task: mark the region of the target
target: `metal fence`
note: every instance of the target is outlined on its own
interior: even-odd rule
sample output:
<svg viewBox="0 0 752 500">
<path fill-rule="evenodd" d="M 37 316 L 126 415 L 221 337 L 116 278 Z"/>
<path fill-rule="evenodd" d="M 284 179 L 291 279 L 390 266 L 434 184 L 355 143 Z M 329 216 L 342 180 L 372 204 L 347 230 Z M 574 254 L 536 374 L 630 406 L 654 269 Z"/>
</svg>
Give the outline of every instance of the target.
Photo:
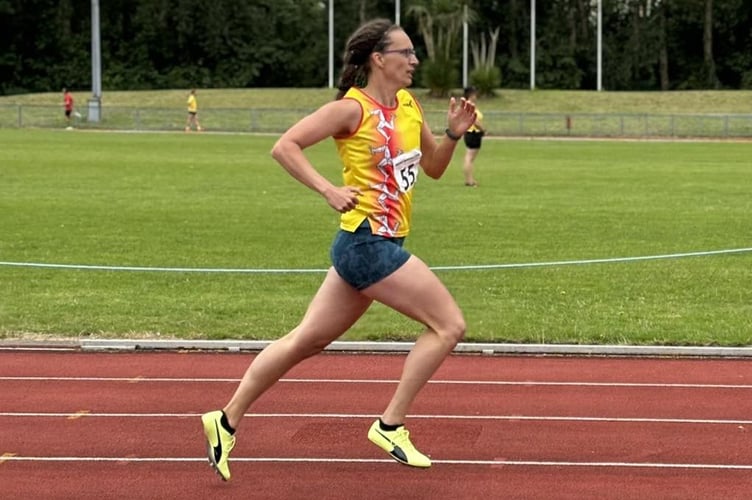
<svg viewBox="0 0 752 500">
<path fill-rule="evenodd" d="M 491 136 L 553 137 L 676 138 L 752 138 L 752 114 L 656 114 L 528 113 L 484 112 L 484 123 Z M 202 125 L 206 130 L 234 132 L 281 133 L 296 121 L 314 110 L 287 108 L 214 108 L 201 110 L 199 116 Z M 72 126 L 83 129 L 103 129 L 157 131 L 182 130 L 186 120 L 185 111 L 180 109 L 113 107 L 104 106 L 101 110 L 101 121 L 90 123 L 85 115 L 73 119 Z M 0 105 L 0 128 L 56 128 L 67 126 L 60 106 L 16 105 Z M 438 135 L 445 129 L 446 111 L 426 111 L 426 119 Z"/>
</svg>

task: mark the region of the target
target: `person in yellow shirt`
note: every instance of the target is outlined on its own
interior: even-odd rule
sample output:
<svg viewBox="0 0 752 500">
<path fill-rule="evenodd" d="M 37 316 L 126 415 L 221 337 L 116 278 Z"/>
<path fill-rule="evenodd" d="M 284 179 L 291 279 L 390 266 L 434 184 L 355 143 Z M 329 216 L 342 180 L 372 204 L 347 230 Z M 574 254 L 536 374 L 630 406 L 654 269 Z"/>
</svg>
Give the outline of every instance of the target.
<svg viewBox="0 0 752 500">
<path fill-rule="evenodd" d="M 196 89 L 191 89 L 189 96 L 187 100 L 187 108 L 188 114 L 185 129 L 186 133 L 192 130 L 192 127 L 195 127 L 196 131 L 201 131 L 202 129 L 199 122 L 197 117 L 198 105 L 196 97 Z"/>
<path fill-rule="evenodd" d="M 476 118 L 475 123 L 464 133 L 464 140 L 466 148 L 463 165 L 463 173 L 465 181 L 465 185 L 471 187 L 477 187 L 478 184 L 474 176 L 475 165 L 474 164 L 481 147 L 482 139 L 485 134 L 485 129 L 482 122 L 483 118 L 483 114 L 477 107 L 476 101 L 478 96 L 478 91 L 471 86 L 464 89 L 464 98 L 476 105 Z"/>
<path fill-rule="evenodd" d="M 272 156 L 294 179 L 320 195 L 331 208 L 341 214 L 339 227 L 329 251 L 332 264 L 300 323 L 283 337 L 271 343 L 254 358 L 229 402 L 222 408 L 202 415 L 209 462 L 224 481 L 230 478 L 228 459 L 235 442 L 235 430 L 252 404 L 295 365 L 322 350 L 347 331 L 377 301 L 425 326 L 404 362 L 402 376 L 379 418 L 375 419 L 367 430 L 367 439 L 398 462 L 415 467 L 431 467 L 431 459 L 414 447 L 404 424 L 405 418 L 416 396 L 463 337 L 466 325 L 462 312 L 446 287 L 424 261 L 412 254 L 402 245 L 411 228 L 413 191 L 421 175 L 437 180 L 445 173 L 461 136 L 475 121 L 475 106 L 467 100 L 450 98 L 442 139 L 436 139 L 415 96 L 408 91 L 419 63 L 411 39 L 401 27 L 386 19 L 377 19 L 361 25 L 347 41 L 336 99 L 301 119 L 279 138 L 272 150 Z M 332 137 L 342 164 L 342 184 L 334 184 L 317 170 L 303 150 Z M 290 224 L 299 226 L 301 221 L 291 220 Z"/>
</svg>

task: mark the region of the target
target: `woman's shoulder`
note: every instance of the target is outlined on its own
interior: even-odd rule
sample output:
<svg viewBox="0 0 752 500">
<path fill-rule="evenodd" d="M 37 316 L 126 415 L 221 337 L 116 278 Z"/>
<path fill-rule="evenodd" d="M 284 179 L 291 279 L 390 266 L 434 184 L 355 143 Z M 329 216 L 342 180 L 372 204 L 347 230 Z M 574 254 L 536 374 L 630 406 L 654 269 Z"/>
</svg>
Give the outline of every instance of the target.
<svg viewBox="0 0 752 500">
<path fill-rule="evenodd" d="M 363 108 L 361 103 L 356 99 L 349 97 L 343 97 L 342 99 L 336 100 L 323 105 L 317 112 L 318 118 L 322 124 L 337 123 L 341 125 L 343 130 L 339 133 L 335 134 L 335 138 L 340 138 L 348 136 L 357 129 L 363 118 Z"/>
<path fill-rule="evenodd" d="M 397 93 L 397 99 L 401 102 L 408 102 L 417 104 L 418 100 L 410 90 L 406 89 L 400 89 Z"/>
<path fill-rule="evenodd" d="M 407 89 L 402 89 L 397 92 L 397 99 L 401 107 L 406 108 L 411 108 L 422 115 L 423 111 L 421 106 L 417 98 Z"/>
</svg>

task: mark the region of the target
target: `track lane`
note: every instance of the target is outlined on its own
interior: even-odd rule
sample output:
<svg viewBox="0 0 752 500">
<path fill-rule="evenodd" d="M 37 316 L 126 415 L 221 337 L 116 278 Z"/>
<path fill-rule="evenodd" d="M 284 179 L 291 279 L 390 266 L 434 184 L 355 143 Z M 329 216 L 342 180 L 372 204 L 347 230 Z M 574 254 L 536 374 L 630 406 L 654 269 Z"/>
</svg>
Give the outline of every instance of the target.
<svg viewBox="0 0 752 500">
<path fill-rule="evenodd" d="M 115 499 L 152 500 L 156 498 L 206 498 L 271 500 L 317 498 L 332 500 L 356 499 L 368 500 L 409 498 L 415 500 L 501 498 L 513 500 L 519 499 L 600 500 L 604 498 L 628 500 L 662 499 L 681 500 L 720 498 L 727 500 L 747 500 L 752 483 L 749 473 L 736 471 L 694 471 L 678 475 L 675 470 L 636 469 L 627 471 L 615 469 L 584 470 L 576 467 L 539 467 L 507 466 L 487 467 L 446 465 L 426 470 L 414 470 L 395 463 L 371 464 L 239 463 L 233 465 L 233 479 L 228 483 L 221 482 L 203 462 L 121 463 L 93 463 L 77 466 L 73 465 L 17 462 L 0 465 L 0 480 L 9 498 L 50 498 L 52 491 L 56 499 Z"/>
<path fill-rule="evenodd" d="M 551 416 L 568 417 L 696 419 L 752 420 L 752 388 L 714 388 L 594 386 L 482 385 L 432 383 L 426 386 L 416 399 L 411 414 Z M 154 382 L 141 379 L 113 382 L 108 381 L 10 380 L 2 380 L 3 393 L 9 396 L 0 403 L 0 412 L 38 412 L 41 407 L 51 412 L 74 413 L 81 411 L 100 413 L 200 413 L 221 405 L 232 395 L 238 382 Z M 251 409 L 251 413 L 271 413 L 380 414 L 393 392 L 395 383 L 309 382 L 281 382 L 264 394 Z"/>
<path fill-rule="evenodd" d="M 413 421 L 410 428 L 415 444 L 439 460 L 476 461 L 627 463 L 738 465 L 752 468 L 749 452 L 752 442 L 749 431 L 732 425 L 692 425 L 628 423 L 559 422 L 547 423 L 525 421 L 489 422 L 438 419 Z M 72 419 L 0 417 L 0 454 L 9 453 L 24 457 L 111 457 L 182 458 L 204 456 L 204 444 L 198 416 L 178 418 L 120 418 L 84 416 Z M 386 458 L 383 453 L 367 441 L 366 434 L 372 418 L 341 418 L 259 417 L 246 419 L 238 435 L 238 442 L 232 458 L 375 459 Z"/>
<path fill-rule="evenodd" d="M 127 377 L 127 381 L 16 380 L 0 378 L 0 483 L 11 498 L 28 498 L 104 498 L 189 498 L 220 494 L 222 498 L 454 498 L 683 498 L 750 498 L 752 470 L 653 467 L 649 464 L 750 464 L 750 440 L 746 424 L 752 417 L 749 397 L 752 363 L 746 361 L 452 356 L 421 395 L 411 413 L 424 415 L 507 416 L 504 420 L 419 418 L 409 420 L 416 443 L 434 456 L 438 464 L 426 472 L 392 463 L 364 437 L 373 414 L 378 414 L 393 390 L 393 383 L 281 382 L 252 407 L 252 412 L 334 413 L 337 408 L 358 418 L 310 417 L 246 417 L 233 458 L 234 481 L 222 484 L 203 462 L 203 445 L 197 413 L 230 395 L 252 356 L 247 354 L 189 353 L 0 353 L 0 377 L 26 376 Z M 376 378 L 397 379 L 404 357 L 386 355 L 364 356 L 325 354 L 307 361 L 289 373 L 287 378 Z M 44 412 L 111 409 L 115 413 L 193 413 L 197 415 L 149 418 L 81 416 L 74 418 L 6 415 L 21 409 Z M 744 420 L 744 424 L 546 420 L 546 416 L 721 418 Z M 525 385 L 443 384 L 439 379 L 459 381 L 534 382 L 571 382 L 576 385 Z M 228 381 L 146 381 L 145 377 L 224 378 Z M 83 453 L 79 461 L 24 461 L 23 457 L 75 457 L 74 450 Z M 655 384 L 638 387 L 577 385 L 582 382 Z M 659 387 L 665 383 L 732 385 L 736 387 Z M 279 456 L 305 459 L 297 462 L 256 462 Z M 541 417 L 537 420 L 509 418 L 515 415 Z M 111 457 L 113 461 L 99 462 L 96 457 Z M 337 462 L 311 460 L 330 457 Z M 157 459 L 141 463 L 137 457 Z"/>
<path fill-rule="evenodd" d="M 752 360 L 570 357 L 496 356 L 464 355 L 459 354 L 448 357 L 433 379 L 472 380 L 552 381 L 643 383 L 683 383 L 752 385 Z M 200 378 L 225 378 L 238 380 L 254 357 L 252 353 L 182 352 L 54 352 L 22 351 L 0 351 L 0 376 L 62 376 Z M 299 377 L 325 379 L 398 379 L 404 362 L 404 355 L 323 353 L 304 361 L 289 372 L 286 378 Z"/>
</svg>

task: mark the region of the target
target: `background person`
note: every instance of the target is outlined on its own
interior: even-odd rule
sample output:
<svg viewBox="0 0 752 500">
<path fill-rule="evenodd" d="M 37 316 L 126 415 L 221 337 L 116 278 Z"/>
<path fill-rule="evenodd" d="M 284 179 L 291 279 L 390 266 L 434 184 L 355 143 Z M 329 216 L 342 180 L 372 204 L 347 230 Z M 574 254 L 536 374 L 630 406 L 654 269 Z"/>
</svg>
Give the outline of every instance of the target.
<svg viewBox="0 0 752 500">
<path fill-rule="evenodd" d="M 196 131 L 201 131 L 202 129 L 198 120 L 197 115 L 198 109 L 198 105 L 196 97 L 196 89 L 191 89 L 187 101 L 187 108 L 188 114 L 185 129 L 186 132 L 192 131 L 192 127 L 195 127 Z"/>
<path fill-rule="evenodd" d="M 465 319 L 449 291 L 423 261 L 407 252 L 402 245 L 411 227 L 412 192 L 420 170 L 435 180 L 444 174 L 459 140 L 475 119 L 475 109 L 471 101 L 450 99 L 445 135 L 438 143 L 424 119 L 422 108 L 408 90 L 419 62 L 410 39 L 402 28 L 383 18 L 363 24 L 347 41 L 337 98 L 293 125 L 276 143 L 271 154 L 297 181 L 320 194 L 331 208 L 341 213 L 340 226 L 329 253 L 333 264 L 299 324 L 286 335 L 267 346 L 251 363 L 226 407 L 202 415 L 210 462 L 223 479 L 229 479 L 228 454 L 235 444 L 234 433 L 251 404 L 300 361 L 318 353 L 348 330 L 376 300 L 424 325 L 426 329 L 405 360 L 401 378 L 381 417 L 373 422 L 366 436 L 398 462 L 417 467 L 430 467 L 430 459 L 414 447 L 403 424 L 413 400 L 465 333 Z M 315 169 L 303 150 L 333 136 L 343 167 L 343 186 L 334 185 Z"/>
<path fill-rule="evenodd" d="M 466 186 L 473 187 L 477 187 L 478 184 L 474 176 L 475 164 L 475 160 L 481 148 L 482 139 L 485 134 L 485 129 L 482 122 L 483 117 L 482 112 L 478 109 L 476 104 L 478 93 L 474 87 L 471 86 L 464 89 L 464 98 L 476 106 L 476 118 L 474 123 L 465 133 L 463 138 L 466 148 L 463 165 L 463 173 Z"/>
<path fill-rule="evenodd" d="M 67 88 L 63 88 L 63 102 L 64 112 L 66 123 L 67 128 L 72 128 L 71 124 L 72 122 L 71 116 L 73 112 L 74 106 L 74 99 L 70 92 L 69 92 Z"/>
</svg>

